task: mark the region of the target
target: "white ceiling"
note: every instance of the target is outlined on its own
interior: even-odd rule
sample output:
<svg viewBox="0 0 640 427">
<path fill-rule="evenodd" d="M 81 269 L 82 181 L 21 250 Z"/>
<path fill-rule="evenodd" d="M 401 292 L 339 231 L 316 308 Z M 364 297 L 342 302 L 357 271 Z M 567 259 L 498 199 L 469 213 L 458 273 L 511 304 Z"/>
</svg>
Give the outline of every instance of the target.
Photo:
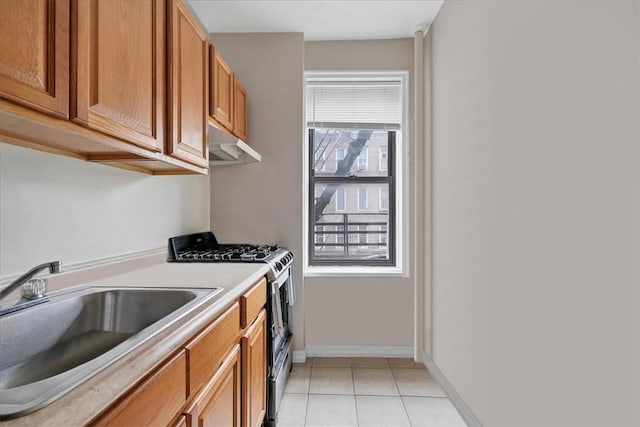
<svg viewBox="0 0 640 427">
<path fill-rule="evenodd" d="M 416 25 L 424 23 L 430 24 L 434 19 L 444 0 L 393 0 L 389 1 L 375 0 L 352 0 L 346 1 L 318 0 L 187 0 L 209 32 L 304 32 L 306 40 L 339 40 L 413 37 Z"/>
</svg>

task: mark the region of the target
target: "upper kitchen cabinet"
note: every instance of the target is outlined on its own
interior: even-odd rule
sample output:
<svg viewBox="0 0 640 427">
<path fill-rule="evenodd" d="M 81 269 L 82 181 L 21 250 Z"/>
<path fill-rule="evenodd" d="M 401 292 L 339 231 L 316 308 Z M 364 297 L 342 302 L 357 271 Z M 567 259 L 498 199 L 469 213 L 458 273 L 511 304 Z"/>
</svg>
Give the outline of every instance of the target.
<svg viewBox="0 0 640 427">
<path fill-rule="evenodd" d="M 234 75 L 230 68 L 226 63 L 218 51 L 212 45 L 210 48 L 210 65 L 211 69 L 210 82 L 211 93 L 209 98 L 210 102 L 209 110 L 212 117 L 220 124 L 230 131 L 233 131 L 234 103 Z"/>
<path fill-rule="evenodd" d="M 203 32 L 180 0 L 0 0 L 0 137 L 3 142 L 149 174 L 164 174 L 208 173 L 208 43 Z"/>
<path fill-rule="evenodd" d="M 242 84 L 222 57 L 219 51 L 213 46 L 211 46 L 209 55 L 210 67 L 210 78 L 209 113 L 213 121 L 220 127 L 225 129 L 240 139 L 246 141 L 248 137 L 247 112 L 247 94 Z"/>
<path fill-rule="evenodd" d="M 247 108 L 247 94 L 239 79 L 234 74 L 234 98 L 233 102 L 234 106 L 233 127 L 233 133 L 240 139 L 244 141 L 248 141 L 248 131 Z"/>
<path fill-rule="evenodd" d="M 72 119 L 85 126 L 123 139 L 153 151 L 162 151 L 164 145 L 165 107 L 165 0 L 111 0 L 107 1 L 89 0 L 73 0 L 73 44 L 76 61 L 74 72 L 75 84 L 72 90 Z"/>
<path fill-rule="evenodd" d="M 208 65 L 207 61 L 208 43 L 207 38 L 181 0 L 171 0 L 170 5 L 168 56 L 169 60 L 169 128 L 171 132 L 167 145 L 167 154 L 203 167 L 208 167 L 207 113 L 208 79 Z"/>
<path fill-rule="evenodd" d="M 2 11 L 0 15 L 0 97 L 8 99 L 16 103 L 62 118 L 68 118 L 69 112 L 69 33 L 70 13 L 69 0 L 30 0 L 28 1 L 2 1 Z"/>
</svg>

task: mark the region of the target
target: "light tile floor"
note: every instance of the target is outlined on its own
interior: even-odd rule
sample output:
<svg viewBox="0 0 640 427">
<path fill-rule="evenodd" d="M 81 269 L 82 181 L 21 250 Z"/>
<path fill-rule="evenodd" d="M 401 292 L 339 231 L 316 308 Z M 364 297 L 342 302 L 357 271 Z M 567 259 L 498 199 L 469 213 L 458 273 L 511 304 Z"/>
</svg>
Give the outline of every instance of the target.
<svg viewBox="0 0 640 427">
<path fill-rule="evenodd" d="M 339 427 L 374 427 L 426 426 L 433 427 L 467 427 L 440 386 L 422 364 L 416 363 L 411 359 L 361 358 L 308 358 L 304 364 L 294 364 L 285 391 L 278 416 L 277 427 L 318 427 L 322 426 Z"/>
</svg>

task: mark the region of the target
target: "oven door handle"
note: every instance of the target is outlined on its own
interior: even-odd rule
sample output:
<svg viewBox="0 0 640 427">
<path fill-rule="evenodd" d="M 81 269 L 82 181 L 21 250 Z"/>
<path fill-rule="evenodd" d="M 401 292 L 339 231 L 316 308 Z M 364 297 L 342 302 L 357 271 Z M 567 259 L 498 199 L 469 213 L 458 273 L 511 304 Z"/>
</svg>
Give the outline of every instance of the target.
<svg viewBox="0 0 640 427">
<path fill-rule="evenodd" d="M 282 311 L 281 299 L 280 297 L 279 286 L 277 282 L 271 282 L 271 294 L 272 300 L 273 314 L 275 322 L 276 330 L 279 336 L 284 337 L 285 333 L 284 329 L 284 325 Z"/>
</svg>

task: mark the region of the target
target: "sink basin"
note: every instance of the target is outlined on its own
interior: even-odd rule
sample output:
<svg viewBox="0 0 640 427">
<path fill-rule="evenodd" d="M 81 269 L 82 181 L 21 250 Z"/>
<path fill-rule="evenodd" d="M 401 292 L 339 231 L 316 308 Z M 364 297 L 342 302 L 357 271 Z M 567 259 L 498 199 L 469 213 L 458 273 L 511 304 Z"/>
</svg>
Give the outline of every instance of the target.
<svg viewBox="0 0 640 427">
<path fill-rule="evenodd" d="M 0 419 L 19 417 L 42 407 L 59 397 L 129 352 L 184 315 L 217 295 L 223 288 L 110 288 L 86 287 L 50 295 L 45 303 L 0 316 Z"/>
</svg>

